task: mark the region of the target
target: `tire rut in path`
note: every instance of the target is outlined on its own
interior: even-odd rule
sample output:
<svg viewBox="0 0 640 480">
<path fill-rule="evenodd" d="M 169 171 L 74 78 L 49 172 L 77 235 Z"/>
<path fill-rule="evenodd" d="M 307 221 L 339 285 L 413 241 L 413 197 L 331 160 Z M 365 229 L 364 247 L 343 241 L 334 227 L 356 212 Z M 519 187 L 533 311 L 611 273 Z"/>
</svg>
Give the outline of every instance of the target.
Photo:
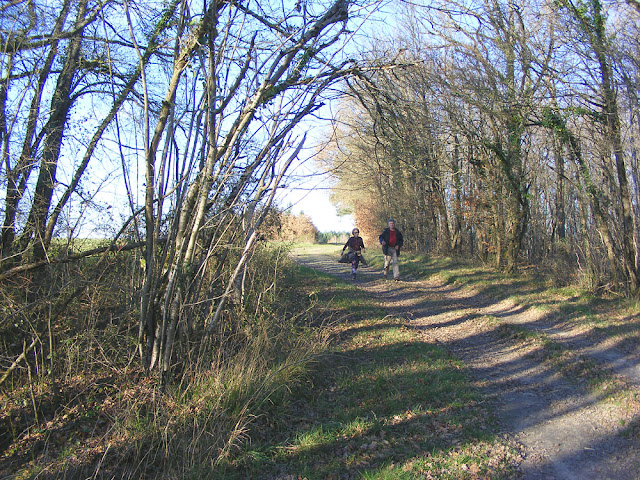
<svg viewBox="0 0 640 480">
<path fill-rule="evenodd" d="M 577 382 L 571 382 L 548 365 L 529 355 L 534 347 L 522 347 L 502 338 L 494 330 L 496 324 L 486 320 L 488 316 L 501 318 L 501 322 L 525 325 L 532 320 L 526 317 L 532 313 L 507 301 L 497 302 L 456 286 L 442 284 L 435 280 L 400 282 L 384 281 L 379 271 L 359 269 L 356 285 L 378 299 L 391 315 L 406 319 L 426 341 L 439 343 L 463 360 L 469 368 L 474 381 L 498 417 L 504 434 L 521 445 L 525 457 L 520 467 L 523 478 L 535 480 L 599 480 L 603 479 L 631 480 L 640 478 L 640 450 L 636 441 L 623 435 L 623 425 L 630 420 L 623 407 L 606 400 L 600 395 L 588 391 Z M 310 267 L 348 279 L 350 275 L 348 266 L 337 264 L 335 259 L 326 256 L 297 254 L 295 260 Z"/>
</svg>

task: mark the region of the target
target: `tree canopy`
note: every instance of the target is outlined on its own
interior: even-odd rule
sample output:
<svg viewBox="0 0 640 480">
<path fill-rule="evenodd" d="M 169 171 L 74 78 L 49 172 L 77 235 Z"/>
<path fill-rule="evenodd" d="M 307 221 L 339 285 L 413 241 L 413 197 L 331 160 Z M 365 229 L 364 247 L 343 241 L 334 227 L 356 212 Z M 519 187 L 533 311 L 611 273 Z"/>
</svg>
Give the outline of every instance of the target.
<svg viewBox="0 0 640 480">
<path fill-rule="evenodd" d="M 359 223 L 370 226 L 383 224 L 388 216 L 396 216 L 415 249 L 472 255 L 512 272 L 523 264 L 552 265 L 577 274 L 592 288 L 608 287 L 638 295 L 638 227 L 640 191 L 638 187 L 638 12 L 633 3 L 588 1 L 534 2 L 492 1 L 460 2 L 411 2 L 399 7 L 399 28 L 394 36 L 376 39 L 377 52 L 368 60 L 392 59 L 406 67 L 381 70 L 347 81 L 350 99 L 345 101 L 334 139 L 336 146 L 325 158 L 335 169 L 341 191 L 358 190 L 358 195 L 341 195 L 354 210 Z"/>
</svg>

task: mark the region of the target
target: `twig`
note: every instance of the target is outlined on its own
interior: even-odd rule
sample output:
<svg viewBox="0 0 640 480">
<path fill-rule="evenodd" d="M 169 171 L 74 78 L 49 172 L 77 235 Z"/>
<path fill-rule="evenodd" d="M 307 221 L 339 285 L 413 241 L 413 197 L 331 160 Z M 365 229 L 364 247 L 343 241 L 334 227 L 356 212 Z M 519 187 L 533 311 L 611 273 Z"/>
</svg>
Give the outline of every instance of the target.
<svg viewBox="0 0 640 480">
<path fill-rule="evenodd" d="M 48 265 L 74 262 L 90 256 L 108 252 L 118 252 L 132 250 L 144 246 L 146 242 L 142 241 L 123 245 L 112 244 L 107 246 L 95 248 L 78 254 L 65 256 L 65 257 L 49 259 L 49 258 L 28 264 L 18 266 L 10 269 L 0 275 L 0 281 L 17 274 L 29 271 Z"/>
<path fill-rule="evenodd" d="M 23 351 L 16 359 L 12 364 L 5 372 L 0 380 L 0 387 L 9 376 L 19 365 L 26 357 L 26 356 L 35 346 L 38 341 L 38 337 L 34 336 L 33 340 L 29 346 L 25 348 L 23 346 Z"/>
</svg>

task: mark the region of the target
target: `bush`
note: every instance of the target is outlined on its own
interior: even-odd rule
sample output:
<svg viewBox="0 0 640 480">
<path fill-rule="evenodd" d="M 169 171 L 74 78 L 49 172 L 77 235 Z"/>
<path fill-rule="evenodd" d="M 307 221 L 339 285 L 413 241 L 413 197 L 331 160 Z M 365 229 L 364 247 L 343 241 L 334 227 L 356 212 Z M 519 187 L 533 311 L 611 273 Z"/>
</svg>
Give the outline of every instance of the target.
<svg viewBox="0 0 640 480">
<path fill-rule="evenodd" d="M 16 370 L 0 396 L 0 446 L 5 453 L 0 458 L 0 477 L 14 475 L 39 478 L 84 477 L 108 478 L 179 477 L 188 472 L 209 471 L 219 462 L 230 459 L 246 439 L 253 421 L 273 409 L 285 408 L 290 394 L 306 376 L 310 363 L 327 344 L 324 329 L 311 326 L 314 319 L 308 314 L 311 300 L 298 294 L 295 269 L 282 245 L 261 243 L 254 253 L 246 273 L 243 298 L 229 304 L 224 327 L 210 341 L 207 349 L 187 353 L 192 356 L 175 379 L 160 387 L 157 379 L 144 372 L 136 352 L 138 315 L 135 306 L 123 304 L 123 296 L 131 297 L 140 268 L 139 259 L 131 253 L 112 257 L 108 264 L 78 265 L 64 275 L 59 271 L 48 272 L 66 288 L 30 307 L 20 300 L 19 289 L 4 290 L 6 309 L 15 309 L 14 313 L 37 307 L 42 317 L 38 320 L 2 324 L 3 335 L 13 328 L 15 341 L 2 340 L 3 367 L 28 344 L 18 339 L 30 331 L 42 339 L 27 355 L 27 361 Z M 43 309 L 46 302 L 66 303 L 66 308 Z M 53 350 L 48 350 L 48 327 Z"/>
</svg>

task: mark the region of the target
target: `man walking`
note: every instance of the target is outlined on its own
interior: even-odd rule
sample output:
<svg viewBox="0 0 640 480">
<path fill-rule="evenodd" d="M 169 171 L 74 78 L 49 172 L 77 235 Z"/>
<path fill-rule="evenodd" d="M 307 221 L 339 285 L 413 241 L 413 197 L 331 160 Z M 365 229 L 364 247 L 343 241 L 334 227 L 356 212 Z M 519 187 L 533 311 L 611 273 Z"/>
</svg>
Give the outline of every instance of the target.
<svg viewBox="0 0 640 480">
<path fill-rule="evenodd" d="M 400 249 L 403 245 L 403 236 L 401 232 L 395 228 L 395 221 L 392 219 L 388 219 L 388 228 L 385 229 L 379 237 L 385 259 L 383 276 L 387 279 L 390 264 L 393 263 L 393 276 L 395 281 L 399 281 L 399 274 L 398 257 L 400 254 Z"/>
</svg>

